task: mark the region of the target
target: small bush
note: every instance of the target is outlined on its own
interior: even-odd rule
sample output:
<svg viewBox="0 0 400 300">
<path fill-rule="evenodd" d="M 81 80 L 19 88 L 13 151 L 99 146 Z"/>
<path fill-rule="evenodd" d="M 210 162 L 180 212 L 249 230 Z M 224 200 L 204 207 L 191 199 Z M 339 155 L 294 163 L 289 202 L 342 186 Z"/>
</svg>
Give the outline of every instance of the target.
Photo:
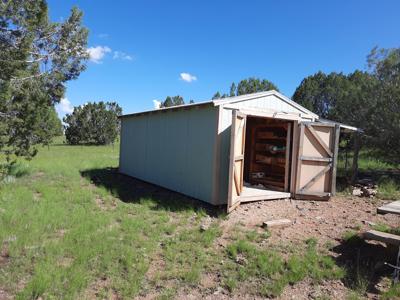
<svg viewBox="0 0 400 300">
<path fill-rule="evenodd" d="M 23 176 L 28 175 L 32 172 L 31 171 L 28 164 L 27 163 L 17 162 L 13 161 L 15 162 L 7 163 L 2 163 L 0 167 L 0 181 L 3 183 L 11 183 L 15 181 L 15 178 L 18 178 Z"/>
<path fill-rule="evenodd" d="M 24 163 L 16 162 L 18 163 L 11 164 L 9 168 L 9 173 L 8 175 L 14 176 L 17 178 L 27 175 L 28 175 L 32 172 L 31 171 L 28 164 Z"/>
</svg>

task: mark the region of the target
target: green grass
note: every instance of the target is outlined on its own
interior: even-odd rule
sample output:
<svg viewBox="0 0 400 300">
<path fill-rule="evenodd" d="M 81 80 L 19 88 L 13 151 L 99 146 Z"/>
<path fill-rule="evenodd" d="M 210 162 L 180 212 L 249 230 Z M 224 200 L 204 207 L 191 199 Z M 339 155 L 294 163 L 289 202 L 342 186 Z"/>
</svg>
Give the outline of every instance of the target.
<svg viewBox="0 0 400 300">
<path fill-rule="evenodd" d="M 355 249 L 361 245 L 364 241 L 359 232 L 360 231 L 350 230 L 346 230 L 342 235 L 342 239 L 345 244 L 354 248 Z"/>
<path fill-rule="evenodd" d="M 325 251 L 318 250 L 317 240 L 311 239 L 300 245 L 294 244 L 271 246 L 268 242 L 271 233 L 262 229 L 246 230 L 239 225 L 229 233 L 230 244 L 225 248 L 216 245 L 216 241 L 222 234 L 220 224 L 227 216 L 222 214 L 212 220 L 211 226 L 205 230 L 200 229 L 201 222 L 207 214 L 205 210 L 184 197 L 118 174 L 115 169 L 118 163 L 118 146 L 71 146 L 60 143 L 39 150 L 39 154 L 30 162 L 20 161 L 9 170 L 13 180 L 0 184 L 0 289 L 17 299 L 36 299 L 40 297 L 48 299 L 129 298 L 154 292 L 161 299 L 172 299 L 181 288 L 188 289 L 198 287 L 204 277 L 210 274 L 216 279 L 215 286 L 222 285 L 233 293 L 244 286 L 246 292 L 263 296 L 278 296 L 287 285 L 309 278 L 315 282 L 344 277 L 343 271 Z"/>
<path fill-rule="evenodd" d="M 36 158 L 29 162 L 22 161 L 13 166 L 11 174 L 17 178 L 14 182 L 2 185 L 0 189 L 0 251 L 7 254 L 6 262 L 0 262 L 0 287 L 20 299 L 34 299 L 41 297 L 71 299 L 90 297 L 91 289 L 104 296 L 116 290 L 120 297 L 132 297 L 138 294 L 146 280 L 146 275 L 153 258 L 162 244 L 166 245 L 162 250 L 167 266 L 163 276 L 175 277 L 190 283 L 197 282 L 209 259 L 215 256 L 208 252 L 203 253 L 204 249 L 210 248 L 219 231 L 217 224 L 204 232 L 200 232 L 198 225 L 205 212 L 200 211 L 193 224 L 188 224 L 187 220 L 196 213 L 196 209 L 189 205 L 179 204 L 179 196 L 175 199 L 166 199 L 164 204 L 146 195 L 137 199 L 128 187 L 115 185 L 113 189 L 106 185 L 92 184 L 98 178 L 81 175 L 92 170 L 106 170 L 110 167 L 116 167 L 118 160 L 118 146 L 70 146 L 59 144 L 48 149 L 43 147 Z M 184 231 L 176 232 L 178 228 L 185 228 Z M 122 202 L 119 195 L 126 195 Z M 175 213 L 174 209 L 179 209 L 179 213 Z"/>
<path fill-rule="evenodd" d="M 398 235 L 400 235 L 400 227 L 392 227 L 388 225 L 380 223 L 379 223 L 372 226 L 373 229 L 379 231 L 393 234 Z"/>
<path fill-rule="evenodd" d="M 249 284 L 253 293 L 268 297 L 274 297 L 279 296 L 285 287 L 289 284 L 293 284 L 310 277 L 315 283 L 324 280 L 342 278 L 344 275 L 344 270 L 337 266 L 331 257 L 318 252 L 316 240 L 311 239 L 306 241 L 305 245 L 299 247 L 289 255 L 287 259 L 283 258 L 278 251 L 272 247 L 260 247 L 246 240 L 238 240 L 227 246 L 227 254 L 230 260 L 226 267 L 224 275 L 225 279 L 225 285 L 230 291 L 234 291 L 240 282 Z M 239 285 L 243 288 L 243 283 Z"/>
<path fill-rule="evenodd" d="M 388 161 L 379 153 L 375 151 L 367 149 L 364 149 L 360 151 L 358 163 L 359 170 L 360 172 L 377 171 L 397 169 L 400 169 L 400 164 Z M 349 151 L 347 159 L 347 169 L 345 169 L 345 154 L 344 150 L 339 152 L 339 157 L 337 167 L 341 174 L 346 170 L 348 171 L 352 169 L 351 168 L 353 157 L 353 152 Z"/>
<path fill-rule="evenodd" d="M 400 284 L 398 283 L 394 285 L 389 289 L 389 290 L 382 295 L 381 299 L 388 299 L 386 300 L 393 299 L 400 299 Z"/>
<path fill-rule="evenodd" d="M 372 150 L 365 149 L 360 152 L 358 164 L 359 164 L 359 178 L 371 178 L 377 185 L 377 198 L 388 200 L 392 200 L 400 198 L 400 164 L 388 161 L 379 153 Z M 348 164 L 346 169 L 345 164 L 345 152 L 340 152 L 337 166 L 338 172 L 337 189 L 339 193 L 346 195 L 351 194 L 352 190 L 349 180 L 351 176 L 352 152 L 349 152 L 348 157 Z"/>
</svg>

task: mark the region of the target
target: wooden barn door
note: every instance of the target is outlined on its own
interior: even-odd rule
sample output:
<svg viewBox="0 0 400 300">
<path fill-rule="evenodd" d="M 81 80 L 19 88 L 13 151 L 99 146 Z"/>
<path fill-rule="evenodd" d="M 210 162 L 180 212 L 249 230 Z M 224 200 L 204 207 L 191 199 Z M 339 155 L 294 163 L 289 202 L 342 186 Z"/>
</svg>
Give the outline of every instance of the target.
<svg viewBox="0 0 400 300">
<path fill-rule="evenodd" d="M 300 123 L 298 143 L 298 151 L 296 177 L 295 197 L 304 199 L 311 198 L 329 199 L 331 195 L 334 195 L 336 190 L 336 167 L 340 129 L 338 125 L 332 124 L 310 123 Z"/>
<path fill-rule="evenodd" d="M 231 139 L 230 148 L 229 177 L 228 196 L 228 205 L 227 210 L 229 212 L 235 209 L 240 203 L 240 196 L 242 192 L 243 188 L 243 180 L 244 158 L 245 143 L 246 127 L 246 115 L 234 109 L 232 112 Z"/>
</svg>

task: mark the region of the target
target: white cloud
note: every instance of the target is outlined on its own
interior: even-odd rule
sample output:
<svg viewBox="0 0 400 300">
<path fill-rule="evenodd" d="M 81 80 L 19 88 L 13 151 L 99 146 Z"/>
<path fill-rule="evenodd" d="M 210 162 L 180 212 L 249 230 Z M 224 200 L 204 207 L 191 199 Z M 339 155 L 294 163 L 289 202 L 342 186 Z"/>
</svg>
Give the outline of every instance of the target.
<svg viewBox="0 0 400 300">
<path fill-rule="evenodd" d="M 197 79 L 197 77 L 188 73 L 182 72 L 184 73 L 180 73 L 180 79 L 182 80 L 190 83 L 190 82 L 198 80 Z"/>
<path fill-rule="evenodd" d="M 62 118 L 65 114 L 69 114 L 72 113 L 74 108 L 73 107 L 70 101 L 66 98 L 62 98 L 59 103 L 55 106 L 57 112 L 60 118 Z"/>
<path fill-rule="evenodd" d="M 154 98 L 153 103 L 155 109 L 159 109 L 161 106 L 161 101 L 160 101 L 156 99 L 155 100 Z"/>
<path fill-rule="evenodd" d="M 133 57 L 132 56 L 125 53 L 121 51 L 114 51 L 113 59 L 129 60 L 129 61 L 133 60 Z"/>
<path fill-rule="evenodd" d="M 89 59 L 93 62 L 97 63 L 101 63 L 101 61 L 107 53 L 111 52 L 111 50 L 109 47 L 105 46 L 97 46 L 95 47 L 91 47 L 87 49 L 87 53 L 89 54 Z"/>
</svg>

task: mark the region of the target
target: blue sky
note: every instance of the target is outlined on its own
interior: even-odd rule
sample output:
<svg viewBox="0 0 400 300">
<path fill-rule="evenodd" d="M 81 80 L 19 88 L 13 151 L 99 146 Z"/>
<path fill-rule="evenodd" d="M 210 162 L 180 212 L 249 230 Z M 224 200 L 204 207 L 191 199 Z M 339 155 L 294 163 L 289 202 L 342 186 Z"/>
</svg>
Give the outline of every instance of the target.
<svg viewBox="0 0 400 300">
<path fill-rule="evenodd" d="M 191 99 L 198 101 L 209 100 L 216 91 L 227 92 L 231 83 L 252 76 L 265 78 L 275 83 L 284 94 L 290 97 L 303 78 L 319 71 L 349 73 L 356 69 L 366 69 L 366 56 L 374 46 L 385 47 L 400 47 L 400 0 L 371 1 L 367 0 L 350 0 L 322 1 L 318 0 L 292 1 L 263 0 L 255 1 L 212 0 L 185 1 L 147 0 L 137 1 L 49 0 L 50 15 L 55 22 L 67 18 L 71 6 L 78 6 L 84 13 L 84 24 L 90 31 L 88 46 L 93 60 L 88 62 L 88 68 L 78 79 L 69 83 L 66 98 L 58 108 L 60 116 L 71 109 L 71 105 L 76 106 L 88 101 L 113 100 L 118 102 L 126 113 L 152 109 L 154 99 L 164 100 L 167 95 L 182 95 L 187 102 Z"/>
</svg>

